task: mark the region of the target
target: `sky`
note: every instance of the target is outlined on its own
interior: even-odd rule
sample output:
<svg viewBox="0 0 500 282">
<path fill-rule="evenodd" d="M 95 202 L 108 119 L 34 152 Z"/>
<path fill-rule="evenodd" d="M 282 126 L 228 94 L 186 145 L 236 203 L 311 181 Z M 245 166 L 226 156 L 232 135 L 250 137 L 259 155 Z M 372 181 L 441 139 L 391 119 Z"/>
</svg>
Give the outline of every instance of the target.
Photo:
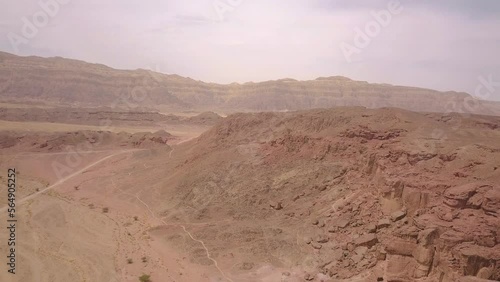
<svg viewBox="0 0 500 282">
<path fill-rule="evenodd" d="M 272 80 L 286 78 L 305 80 L 338 75 L 370 82 L 422 87 L 446 91 L 464 91 L 481 99 L 500 100 L 500 1 L 496 0 L 394 0 L 341 1 L 337 0 L 151 0 L 46 0 L 22 1 L 0 0 L 0 50 L 20 55 L 34 55 L 46 57 L 58 56 L 98 63 L 121 69 L 150 69 L 165 73 L 172 73 L 202 81 L 224 83 Z"/>
</svg>

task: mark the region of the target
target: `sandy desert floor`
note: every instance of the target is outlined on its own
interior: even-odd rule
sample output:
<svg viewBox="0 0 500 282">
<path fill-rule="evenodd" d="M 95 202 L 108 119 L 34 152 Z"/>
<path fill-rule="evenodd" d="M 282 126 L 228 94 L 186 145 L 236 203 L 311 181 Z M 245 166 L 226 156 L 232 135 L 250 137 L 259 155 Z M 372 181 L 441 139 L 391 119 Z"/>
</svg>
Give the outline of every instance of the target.
<svg viewBox="0 0 500 282">
<path fill-rule="evenodd" d="M 192 236 L 186 227 L 177 224 L 171 225 L 164 221 L 150 209 L 147 203 L 151 199 L 142 195 L 140 183 L 122 183 L 122 174 L 136 174 L 139 180 L 141 170 L 148 170 L 146 162 L 135 167 L 137 160 L 142 161 L 156 154 L 169 157 L 173 151 L 158 152 L 146 149 L 107 148 L 103 150 L 68 152 L 28 152 L 3 150 L 0 159 L 0 170 L 7 172 L 8 168 L 16 167 L 17 175 L 16 208 L 17 229 L 16 244 L 17 263 L 15 276 L 4 271 L 0 272 L 0 281 L 137 281 L 142 274 L 150 274 L 153 281 L 224 281 L 224 275 L 205 252 L 203 243 Z M 1 130 L 17 131 L 21 130 L 47 132 L 83 130 L 96 130 L 96 126 L 46 123 L 1 121 L 0 126 Z M 206 260 L 203 265 L 193 264 L 186 255 L 173 248 L 158 235 L 160 229 L 167 229 L 172 236 L 178 236 L 183 242 L 183 247 L 199 251 L 202 260 Z M 169 142 L 172 146 L 192 139 L 200 134 L 207 127 L 173 125 L 162 128 L 177 137 Z M 56 163 L 67 164 L 73 162 L 71 170 L 62 176 L 57 175 L 52 165 Z M 117 127 L 115 131 L 136 132 L 155 131 L 161 128 L 128 127 Z M 0 207 L 0 221 L 7 222 L 7 206 L 3 201 Z M 0 179 L 2 183 L 0 193 L 7 195 L 6 172 Z M 0 232 L 0 241 L 7 242 L 8 232 Z M 1 253 L 9 252 L 5 243 L 0 248 Z"/>
<path fill-rule="evenodd" d="M 58 181 L 46 164 L 65 157 L 65 153 L 30 153 L 2 159 L 2 170 L 6 170 L 8 166 L 15 167 L 18 172 L 17 214 L 18 224 L 17 246 L 18 264 L 15 280 L 10 273 L 0 272 L 0 281 L 137 281 L 142 274 L 150 274 L 152 281 L 257 281 L 283 281 L 281 271 L 270 266 L 244 273 L 236 280 L 227 276 L 226 270 L 233 267 L 228 265 L 220 266 L 203 241 L 196 238 L 189 230 L 217 225 L 221 222 L 167 222 L 149 206 L 155 199 L 155 195 L 142 193 L 141 172 L 150 169 L 157 162 L 169 170 L 168 161 L 175 163 L 176 149 L 181 145 L 176 145 L 172 151 L 158 152 L 147 150 L 98 151 L 82 154 L 83 162 L 73 173 Z M 6 207 L 1 207 L 0 220 L 6 222 Z M 123 179 L 137 179 L 137 183 L 124 182 Z M 6 233 L 2 232 L 0 241 L 6 241 Z M 3 245 L 0 252 L 8 252 Z M 25 171 L 30 173 L 29 177 L 23 176 Z M 180 253 L 179 248 L 187 251 Z"/>
</svg>

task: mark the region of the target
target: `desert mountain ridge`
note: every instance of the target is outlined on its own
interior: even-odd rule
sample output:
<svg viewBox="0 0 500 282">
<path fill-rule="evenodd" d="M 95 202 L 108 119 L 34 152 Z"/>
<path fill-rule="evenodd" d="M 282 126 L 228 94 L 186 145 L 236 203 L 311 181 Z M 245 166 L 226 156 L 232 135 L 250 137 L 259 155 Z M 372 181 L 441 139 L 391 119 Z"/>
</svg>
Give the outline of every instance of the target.
<svg viewBox="0 0 500 282">
<path fill-rule="evenodd" d="M 299 110 L 343 106 L 362 106 L 370 108 L 393 107 L 422 112 L 449 112 L 476 113 L 496 115 L 500 112 L 500 103 L 487 101 L 475 100 L 468 93 L 450 91 L 442 92 L 423 88 L 377 84 L 354 80 L 341 76 L 321 77 L 314 80 L 302 81 L 288 78 L 271 81 L 223 84 L 208 83 L 172 74 L 164 74 L 142 69 L 132 70 L 117 70 L 101 64 L 94 64 L 60 57 L 46 58 L 33 56 L 22 57 L 0 51 L 0 102 L 14 102 L 52 104 L 76 107 L 93 107 L 108 106 L 124 108 L 134 108 L 139 107 L 153 109 L 185 110 L 238 112 Z"/>
<path fill-rule="evenodd" d="M 180 75 L 160 72 L 142 68 L 130 69 L 125 69 L 115 68 L 99 63 L 93 63 L 82 60 L 62 57 L 61 56 L 45 57 L 33 55 L 22 56 L 2 51 L 0 51 L 0 64 L 6 59 L 18 59 L 22 58 L 29 59 L 36 61 L 50 60 L 53 61 L 64 62 L 70 65 L 92 65 L 97 68 L 119 71 L 134 72 L 149 72 L 158 75 L 170 76 L 171 78 L 183 79 L 195 82 L 199 82 L 209 84 L 222 85 L 224 86 L 254 84 L 270 82 L 294 82 L 317 81 L 335 80 L 354 81 L 356 80 L 340 75 L 324 76 L 316 78 L 312 80 L 301 80 L 289 77 L 273 80 L 259 81 L 235 82 L 225 83 L 207 82 L 189 77 L 184 77 Z M 470 95 L 464 92 L 454 91 L 443 91 L 449 93 L 459 93 L 467 95 Z M 377 84 L 389 86 L 397 86 L 389 83 L 371 83 L 373 84 Z M 427 89 L 422 87 L 410 86 L 406 86 L 405 87 L 412 88 Z M 367 81 L 356 81 L 361 82 L 368 83 Z"/>
</svg>

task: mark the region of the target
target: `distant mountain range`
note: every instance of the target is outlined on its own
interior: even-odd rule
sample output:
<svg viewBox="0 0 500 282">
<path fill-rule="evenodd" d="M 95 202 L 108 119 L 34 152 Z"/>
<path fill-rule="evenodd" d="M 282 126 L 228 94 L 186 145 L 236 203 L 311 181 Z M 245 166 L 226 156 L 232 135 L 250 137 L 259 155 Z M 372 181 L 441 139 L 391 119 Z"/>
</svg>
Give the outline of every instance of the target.
<svg viewBox="0 0 500 282">
<path fill-rule="evenodd" d="M 309 81 L 299 81 L 292 79 L 285 79 L 255 83 L 234 84 L 224 84 L 207 83 L 175 75 L 170 75 L 144 70 L 117 70 L 101 64 L 93 64 L 71 59 L 60 58 L 22 57 L 0 51 L 0 102 L 14 102 L 52 104 L 76 107 L 98 107 L 102 106 L 124 108 L 140 108 L 202 111 L 215 110 L 228 112 L 245 111 L 279 111 L 346 106 L 364 106 L 369 108 L 394 107 L 416 111 L 435 112 L 466 112 L 495 115 L 500 114 L 500 102 L 495 102 L 474 100 L 469 94 L 456 92 L 442 92 L 421 88 L 368 83 L 338 76 L 317 78 Z"/>
</svg>

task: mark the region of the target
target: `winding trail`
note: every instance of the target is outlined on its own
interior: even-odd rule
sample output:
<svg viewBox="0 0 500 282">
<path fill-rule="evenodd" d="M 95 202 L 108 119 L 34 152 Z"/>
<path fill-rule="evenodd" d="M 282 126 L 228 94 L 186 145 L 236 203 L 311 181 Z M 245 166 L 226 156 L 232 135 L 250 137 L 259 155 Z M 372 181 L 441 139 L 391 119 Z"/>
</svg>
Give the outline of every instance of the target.
<svg viewBox="0 0 500 282">
<path fill-rule="evenodd" d="M 188 231 L 184 225 L 178 224 L 173 224 L 165 222 L 162 218 L 157 217 L 152 210 L 149 205 L 136 195 L 131 194 L 117 187 L 113 180 L 114 179 L 111 179 L 112 183 L 117 190 L 126 195 L 133 197 L 143 204 L 149 212 L 154 219 L 159 221 L 164 224 L 162 225 L 165 226 L 170 226 L 181 227 L 183 230 L 192 240 L 201 244 L 205 251 L 208 259 L 212 261 L 219 272 L 224 278 L 231 282 L 235 282 L 225 274 L 219 266 L 217 261 L 213 258 L 212 258 L 208 249 L 203 241 L 199 239 L 197 239 Z"/>
<path fill-rule="evenodd" d="M 161 218 L 157 217 L 148 204 L 136 195 L 131 194 L 117 187 L 112 179 L 112 183 L 117 190 L 124 194 L 135 198 L 145 207 L 154 219 L 160 221 L 165 226 L 170 226 L 181 227 L 184 232 L 190 237 L 190 239 L 202 245 L 206 253 L 208 259 L 212 261 L 219 272 L 227 281 L 234 282 L 231 278 L 229 278 L 219 266 L 217 261 L 212 257 L 208 249 L 203 241 L 194 237 L 183 224 L 170 224 L 166 222 Z M 18 205 L 36 197 L 43 193 L 55 188 L 72 178 L 81 174 L 87 170 L 111 158 L 121 154 L 137 151 L 142 151 L 147 149 L 134 149 L 130 150 L 126 150 L 120 151 L 102 158 L 71 174 L 65 177 L 60 179 L 55 183 L 37 192 L 16 201 L 17 206 Z M 72 152 L 60 152 L 56 153 L 25 154 L 18 154 L 17 157 L 38 155 L 59 154 L 67 154 Z M 195 138 L 190 138 L 177 143 L 176 145 L 190 141 Z M 0 213 L 4 212 L 9 207 L 7 206 L 0 208 Z M 169 153 L 169 158 L 170 158 L 175 148 L 172 145 L 172 149 Z M 90 151 L 84 153 L 95 153 L 102 152 L 104 151 Z"/>
<path fill-rule="evenodd" d="M 159 221 L 165 226 L 170 226 L 181 227 L 184 232 L 190 237 L 190 239 L 201 244 L 205 251 L 208 259 L 212 261 L 214 265 L 221 275 L 227 280 L 231 282 L 235 282 L 230 278 L 229 278 L 219 266 L 217 261 L 211 256 L 209 251 L 205 244 L 202 240 L 195 238 L 187 229 L 184 225 L 180 224 L 173 224 L 165 222 L 162 218 L 157 217 L 148 204 L 138 197 L 138 195 L 142 190 L 135 195 L 127 192 L 116 186 L 116 185 L 113 179 L 111 179 L 113 186 L 123 194 L 133 197 L 139 201 L 148 211 L 154 219 Z M 178 145 L 187 142 L 195 138 L 193 137 L 182 141 L 174 145 Z M 172 150 L 169 153 L 169 159 L 174 151 L 176 147 L 172 146 Z"/>
<path fill-rule="evenodd" d="M 5 154 L 2 156 L 14 156 L 13 158 L 23 157 L 32 156 L 37 156 L 52 155 L 56 155 L 75 154 L 90 154 L 108 152 L 122 152 L 122 150 L 95 150 L 93 151 L 75 151 L 61 152 L 41 153 L 23 153 L 25 152 L 14 154 Z"/>
</svg>

